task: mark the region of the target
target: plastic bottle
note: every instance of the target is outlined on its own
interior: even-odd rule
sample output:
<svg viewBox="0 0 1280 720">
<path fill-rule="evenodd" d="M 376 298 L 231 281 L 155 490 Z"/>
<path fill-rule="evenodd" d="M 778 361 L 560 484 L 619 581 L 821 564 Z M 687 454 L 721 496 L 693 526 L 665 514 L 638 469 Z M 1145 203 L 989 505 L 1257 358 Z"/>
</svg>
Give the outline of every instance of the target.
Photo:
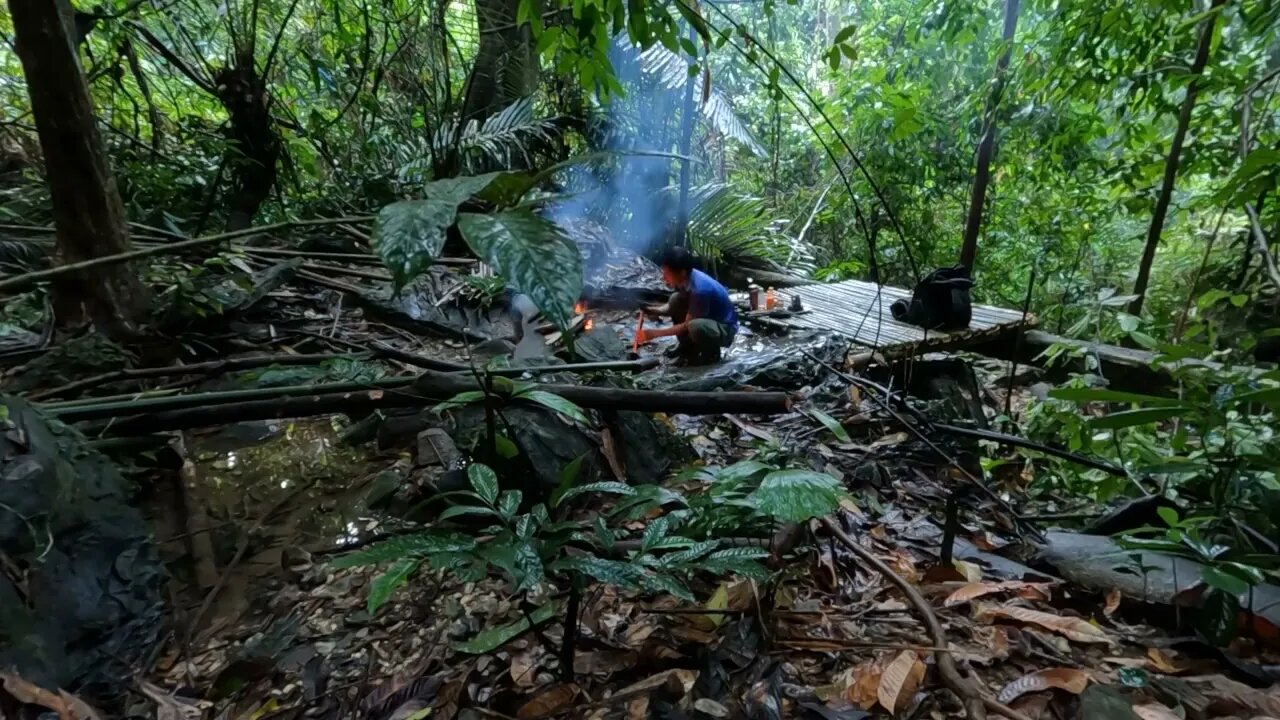
<svg viewBox="0 0 1280 720">
<path fill-rule="evenodd" d="M 766 294 L 766 310 L 773 310 L 776 305 L 776 296 L 774 287 L 768 287 Z"/>
<path fill-rule="evenodd" d="M 750 310 L 754 311 L 760 309 L 760 295 L 761 287 L 755 284 L 753 279 L 748 278 L 748 284 L 749 306 Z"/>
</svg>

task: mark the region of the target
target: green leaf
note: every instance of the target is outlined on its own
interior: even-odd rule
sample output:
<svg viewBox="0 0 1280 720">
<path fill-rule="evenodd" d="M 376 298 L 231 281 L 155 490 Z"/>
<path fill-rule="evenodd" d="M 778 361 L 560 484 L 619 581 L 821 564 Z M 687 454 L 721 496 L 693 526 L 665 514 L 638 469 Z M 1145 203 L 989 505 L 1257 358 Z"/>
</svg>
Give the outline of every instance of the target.
<svg viewBox="0 0 1280 720">
<path fill-rule="evenodd" d="M 587 493 L 602 493 L 625 496 L 632 496 L 636 495 L 635 489 L 625 483 L 609 481 L 590 483 L 574 487 L 565 492 L 559 499 L 560 504 L 566 502 L 574 498 Z"/>
<path fill-rule="evenodd" d="M 664 515 L 651 520 L 647 525 L 642 536 L 642 543 L 641 552 L 643 553 L 651 550 L 666 536 L 670 528 L 670 522 Z"/>
<path fill-rule="evenodd" d="M 517 445 L 509 438 L 504 434 L 499 433 L 495 435 L 495 448 L 497 452 L 502 458 L 510 460 L 519 455 L 519 450 Z"/>
<path fill-rule="evenodd" d="M 423 533 L 387 539 L 356 552 L 336 558 L 331 564 L 336 568 L 345 568 L 376 564 L 389 561 L 432 554 L 465 552 L 475 548 L 475 542 L 472 538 L 453 533 Z"/>
<path fill-rule="evenodd" d="M 769 473 L 748 499 L 758 511 L 777 519 L 789 522 L 802 522 L 814 517 L 822 517 L 834 511 L 845 494 L 841 483 L 830 475 L 804 470 L 780 470 Z"/>
<path fill-rule="evenodd" d="M 605 559 L 593 556 L 563 557 L 553 565 L 556 569 L 576 571 L 591 577 L 597 581 L 623 588 L 635 588 L 639 587 L 644 574 L 642 569 L 629 563 Z"/>
<path fill-rule="evenodd" d="M 469 515 L 480 515 L 497 517 L 498 513 L 492 509 L 487 507 L 471 505 L 455 505 L 446 509 L 438 516 L 438 520 L 441 521 L 460 516 Z"/>
<path fill-rule="evenodd" d="M 686 21 L 697 33 L 704 41 L 710 42 L 711 38 L 709 30 L 704 19 L 699 15 L 695 9 L 686 4 L 686 0 L 676 0 L 675 5 L 677 9 Z M 696 51 L 689 53 L 692 55 L 697 55 Z"/>
<path fill-rule="evenodd" d="M 1150 424 L 1174 418 L 1195 410 L 1186 406 L 1169 407 L 1146 408 L 1113 413 L 1099 417 L 1089 418 L 1088 425 L 1094 429 L 1118 429 Z"/>
<path fill-rule="evenodd" d="M 833 44 L 839 45 L 849 39 L 855 34 L 857 29 L 856 25 L 850 25 L 843 28 L 838 32 L 833 41 Z"/>
<path fill-rule="evenodd" d="M 435 261 L 445 242 L 447 228 L 455 222 L 458 206 L 481 190 L 502 173 L 438 180 L 427 184 L 423 189 L 424 199 L 397 202 L 386 206 L 378 213 L 374 225 L 372 239 L 373 248 L 394 276 L 398 288 L 424 271 Z"/>
<path fill-rule="evenodd" d="M 695 543 L 687 548 L 679 551 L 662 555 L 657 561 L 659 565 L 669 567 L 691 563 L 707 555 L 720 546 L 720 540 L 709 540 Z"/>
<path fill-rule="evenodd" d="M 1244 405 L 1254 403 L 1269 405 L 1280 405 L 1280 387 L 1270 387 L 1238 394 L 1231 398 L 1230 403 L 1235 406 Z"/>
<path fill-rule="evenodd" d="M 753 460 L 744 460 L 725 467 L 709 471 L 717 483 L 737 484 L 749 481 L 759 475 L 774 469 L 774 468 L 764 463 Z"/>
<path fill-rule="evenodd" d="M 509 490 L 503 492 L 500 497 L 498 503 L 499 512 L 506 518 L 510 519 L 515 515 L 518 510 L 522 497 L 521 491 L 517 490 Z"/>
<path fill-rule="evenodd" d="M 1174 508 L 1166 507 L 1158 507 L 1157 512 L 1158 516 L 1170 527 L 1176 527 L 1179 523 L 1179 514 Z"/>
<path fill-rule="evenodd" d="M 536 403 L 568 417 L 578 423 L 591 427 L 593 422 L 578 405 L 556 394 L 541 390 L 528 390 L 517 394 L 518 399 Z"/>
<path fill-rule="evenodd" d="M 1211 643 L 1217 646 L 1224 646 L 1235 637 L 1239 607 L 1238 599 L 1233 595 L 1218 589 L 1214 588 L 1207 591 L 1202 605 L 1197 611 L 1193 622 L 1197 630 Z"/>
<path fill-rule="evenodd" d="M 459 393 L 447 401 L 438 404 L 432 409 L 438 413 L 464 406 L 485 400 L 485 392 L 477 390 L 475 391 L 466 391 Z"/>
<path fill-rule="evenodd" d="M 509 280 L 517 291 L 527 294 L 547 317 L 560 328 L 567 328 L 572 318 L 572 308 L 582 294 L 583 280 L 581 254 L 576 244 L 562 233 L 555 224 L 526 210 L 511 210 L 491 215 L 461 213 L 457 221 L 461 234 L 476 254 L 490 264 L 496 272 Z"/>
<path fill-rule="evenodd" d="M 395 590 L 405 583 L 414 570 L 418 567 L 420 560 L 416 558 L 404 558 L 397 561 L 385 572 L 372 581 L 367 601 L 367 610 L 370 615 L 374 614 L 380 606 L 384 604 Z"/>
<path fill-rule="evenodd" d="M 813 418 L 817 420 L 840 441 L 846 443 L 853 442 L 846 429 L 836 420 L 828 414 L 816 408 L 811 408 L 807 411 Z"/>
<path fill-rule="evenodd" d="M 498 479 L 495 472 L 486 465 L 479 463 L 472 463 L 467 470 L 468 479 L 479 497 L 488 504 L 492 505 L 496 502 L 498 495 Z"/>
<path fill-rule="evenodd" d="M 470 640 L 458 644 L 454 648 L 460 652 L 470 654 L 485 654 L 493 651 L 527 631 L 535 624 L 540 624 L 550 620 L 556 615 L 556 608 L 554 604 L 550 603 L 538 607 L 529 613 L 528 617 L 520 619 L 512 623 L 482 631 Z"/>
<path fill-rule="evenodd" d="M 550 506 L 556 509 L 564 500 L 564 496 L 577 481 L 581 474 L 581 470 L 588 453 L 584 453 L 570 462 L 561 469 L 559 483 L 552 495 L 550 501 Z"/>
<path fill-rule="evenodd" d="M 1250 584 L 1245 580 L 1231 573 L 1212 566 L 1205 566 L 1202 571 L 1202 578 L 1207 585 L 1234 596 L 1238 596 L 1249 591 Z"/>
<path fill-rule="evenodd" d="M 696 600 L 694 595 L 684 583 L 669 575 L 661 572 L 643 573 L 641 582 L 648 589 L 652 591 L 665 592 L 683 600 L 690 601 Z"/>
<path fill-rule="evenodd" d="M 1057 388 L 1049 391 L 1048 395 L 1053 398 L 1079 403 L 1092 402 L 1125 403 L 1135 403 L 1152 407 L 1160 407 L 1181 405 L 1181 400 L 1113 390 L 1101 388 Z"/>
</svg>

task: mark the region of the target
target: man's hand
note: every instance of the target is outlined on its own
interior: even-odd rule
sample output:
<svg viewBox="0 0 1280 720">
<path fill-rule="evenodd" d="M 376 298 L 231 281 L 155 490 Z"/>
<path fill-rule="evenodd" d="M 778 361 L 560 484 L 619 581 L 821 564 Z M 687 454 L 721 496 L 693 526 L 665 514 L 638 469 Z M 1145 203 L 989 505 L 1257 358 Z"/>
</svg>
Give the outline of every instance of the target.
<svg viewBox="0 0 1280 720">
<path fill-rule="evenodd" d="M 638 329 L 635 335 L 634 342 L 635 345 L 640 345 L 645 344 L 657 337 L 655 331 L 646 330 L 642 329 Z"/>
<path fill-rule="evenodd" d="M 663 313 L 663 307 L 659 306 L 648 306 L 641 309 L 647 319 L 655 320 L 660 319 Z"/>
</svg>

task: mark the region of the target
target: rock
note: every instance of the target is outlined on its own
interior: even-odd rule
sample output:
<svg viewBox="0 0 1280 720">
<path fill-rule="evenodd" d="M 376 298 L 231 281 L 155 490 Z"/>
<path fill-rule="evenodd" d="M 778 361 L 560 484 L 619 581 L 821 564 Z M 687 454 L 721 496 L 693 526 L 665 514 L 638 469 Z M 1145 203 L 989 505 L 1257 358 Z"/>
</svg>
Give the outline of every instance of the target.
<svg viewBox="0 0 1280 720">
<path fill-rule="evenodd" d="M 563 420 L 554 412 L 539 405 L 519 403 L 504 408 L 502 412 L 515 435 L 512 439 L 520 449 L 533 470 L 539 485 L 545 488 L 554 488 L 560 483 L 560 471 L 579 456 L 587 455 L 579 482 L 591 482 L 598 478 L 602 466 L 598 451 L 598 444 L 578 427 Z M 483 442 L 486 432 L 484 410 L 473 406 L 452 411 L 451 435 L 459 448 L 473 449 Z"/>
<path fill-rule="evenodd" d="M 82 435 L 60 424 L 48 422 L 25 402 L 5 395 L 0 403 L 0 552 L 27 568 L 24 586 L 17 586 L 6 574 L 0 574 L 0 646 L 0 667 L 14 666 L 25 679 L 49 687 L 62 687 L 97 702 L 109 701 L 128 688 L 129 679 L 155 645 L 163 628 L 165 571 L 151 542 L 151 531 L 140 513 L 130 505 L 125 480 L 103 455 L 86 447 Z"/>
<path fill-rule="evenodd" d="M 599 327 L 578 336 L 574 344 L 574 351 L 579 362 L 601 362 L 621 360 L 626 358 L 628 349 L 624 344 L 617 331 L 614 327 Z"/>
<path fill-rule="evenodd" d="M 1203 565 L 1193 560 L 1163 553 L 1124 549 L 1109 537 L 1058 531 L 1046 532 L 1046 544 L 1039 549 L 1039 559 L 1053 566 L 1065 579 L 1104 593 L 1117 588 L 1126 596 L 1148 602 L 1172 604 L 1176 595 L 1201 583 Z M 1280 586 L 1263 583 L 1238 596 L 1242 608 L 1262 617 L 1274 625 L 1280 625 Z M 1139 564 L 1145 569 L 1145 573 L 1139 570 Z"/>
</svg>

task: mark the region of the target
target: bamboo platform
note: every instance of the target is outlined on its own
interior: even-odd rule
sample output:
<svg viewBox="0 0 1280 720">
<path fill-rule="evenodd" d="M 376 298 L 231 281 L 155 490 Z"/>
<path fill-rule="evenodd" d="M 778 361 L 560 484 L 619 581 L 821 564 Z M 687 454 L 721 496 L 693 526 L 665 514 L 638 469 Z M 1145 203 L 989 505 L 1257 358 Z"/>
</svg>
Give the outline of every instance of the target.
<svg viewBox="0 0 1280 720">
<path fill-rule="evenodd" d="M 777 290 L 780 308 L 788 308 L 792 296 L 798 294 L 807 313 L 768 319 L 773 323 L 780 323 L 796 329 L 817 329 L 839 333 L 859 345 L 890 355 L 903 355 L 966 347 L 1017 334 L 1035 325 L 1037 319 L 1031 314 L 1024 319 L 1021 311 L 974 304 L 971 325 L 967 330 L 947 332 L 930 330 L 895 321 L 890 310 L 891 304 L 900 299 L 910 300 L 911 292 L 905 289 L 852 280 L 828 284 L 812 284 Z"/>
</svg>

